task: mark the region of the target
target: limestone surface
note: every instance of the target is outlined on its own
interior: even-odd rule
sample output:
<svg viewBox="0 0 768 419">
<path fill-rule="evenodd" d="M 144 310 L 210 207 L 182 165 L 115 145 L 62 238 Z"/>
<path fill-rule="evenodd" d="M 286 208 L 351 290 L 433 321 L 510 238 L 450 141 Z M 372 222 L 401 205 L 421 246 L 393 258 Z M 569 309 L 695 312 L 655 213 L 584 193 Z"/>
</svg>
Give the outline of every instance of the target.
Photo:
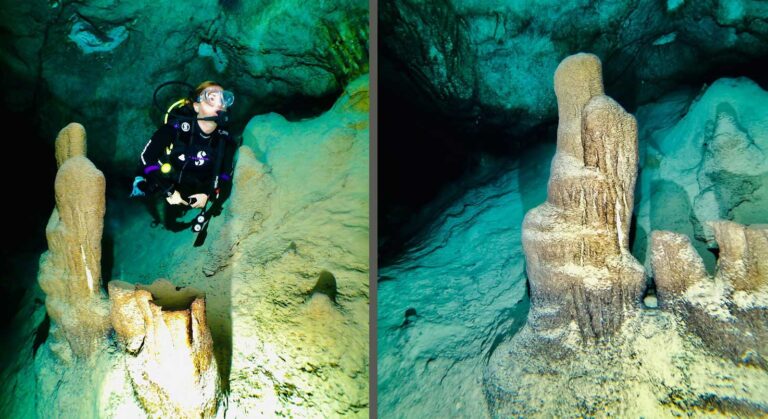
<svg viewBox="0 0 768 419">
<path fill-rule="evenodd" d="M 40 271 L 38 278 L 39 285 L 46 294 L 45 305 L 52 324 L 52 347 L 63 361 L 70 361 L 74 355 L 85 359 L 101 346 L 109 329 L 108 306 L 101 284 L 101 240 L 105 207 L 105 180 L 103 174 L 85 156 L 85 134 L 81 125 L 71 124 L 60 132 L 56 142 L 57 158 L 59 166 L 55 182 L 56 206 L 45 229 L 50 249 L 41 256 Z"/>
<path fill-rule="evenodd" d="M 110 299 L 112 303 L 112 323 L 118 336 L 132 356 L 126 357 L 126 367 L 134 390 L 143 407 L 151 417 L 214 417 L 218 406 L 220 392 L 219 377 L 213 350 L 213 343 L 206 319 L 204 295 L 193 290 L 184 289 L 178 290 L 167 280 L 159 280 L 146 287 L 115 281 L 109 283 Z"/>
<path fill-rule="evenodd" d="M 768 226 L 746 226 L 726 221 L 710 222 L 720 249 L 716 274 L 712 278 L 703 268 L 703 263 L 686 236 L 676 233 L 655 230 L 652 235 L 652 261 L 660 306 L 671 309 L 684 319 L 686 326 L 716 352 L 738 363 L 753 364 L 768 370 Z"/>
<path fill-rule="evenodd" d="M 89 127 L 89 133 L 100 141 L 91 143 L 91 158 L 99 167 L 133 171 L 140 150 L 161 119 L 159 110 L 153 110 L 152 96 L 154 88 L 167 81 L 180 80 L 194 85 L 210 78 L 236 92 L 235 121 L 244 121 L 252 115 L 274 110 L 295 111 L 301 115 L 313 113 L 339 95 L 350 81 L 368 72 L 368 2 L 361 0 L 338 0 L 322 2 L 281 1 L 204 1 L 194 4 L 170 2 L 122 2 L 99 0 L 86 2 L 5 2 L 0 10 L 0 21 L 7 40 L 0 58 L 5 71 L 0 85 L 9 93 L 3 99 L 6 109 L 28 109 L 40 116 L 40 136 L 49 136 L 67 120 L 74 118 Z M 162 110 L 187 93 L 184 88 L 173 86 L 158 93 Z M 35 92 L 41 93 L 41 85 L 48 100 L 43 103 L 35 103 Z"/>
<path fill-rule="evenodd" d="M 527 271 L 531 289 L 531 308 L 528 323 L 536 335 L 549 342 L 568 346 L 575 341 L 592 341 L 608 338 L 619 329 L 624 319 L 639 304 L 645 281 L 642 266 L 628 253 L 629 231 L 637 169 L 637 133 L 635 120 L 616 103 L 602 94 L 598 57 L 588 54 L 578 54 L 563 60 L 555 74 L 555 89 L 561 109 L 561 124 L 558 130 L 558 149 L 553 159 L 547 202 L 529 212 L 523 223 L 523 244 L 526 254 Z M 578 327 L 578 336 L 574 335 L 573 324 Z"/>
</svg>

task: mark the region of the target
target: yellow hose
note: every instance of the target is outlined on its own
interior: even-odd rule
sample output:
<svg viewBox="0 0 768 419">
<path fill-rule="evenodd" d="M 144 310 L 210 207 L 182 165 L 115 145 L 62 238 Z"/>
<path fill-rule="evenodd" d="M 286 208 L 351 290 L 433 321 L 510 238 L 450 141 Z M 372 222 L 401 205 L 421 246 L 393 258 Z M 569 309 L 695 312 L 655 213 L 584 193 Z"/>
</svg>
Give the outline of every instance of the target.
<svg viewBox="0 0 768 419">
<path fill-rule="evenodd" d="M 168 120 L 168 117 L 172 109 L 183 106 L 186 102 L 187 100 L 186 98 L 182 98 L 172 104 L 168 109 L 165 114 L 163 125 L 167 124 Z"/>
</svg>

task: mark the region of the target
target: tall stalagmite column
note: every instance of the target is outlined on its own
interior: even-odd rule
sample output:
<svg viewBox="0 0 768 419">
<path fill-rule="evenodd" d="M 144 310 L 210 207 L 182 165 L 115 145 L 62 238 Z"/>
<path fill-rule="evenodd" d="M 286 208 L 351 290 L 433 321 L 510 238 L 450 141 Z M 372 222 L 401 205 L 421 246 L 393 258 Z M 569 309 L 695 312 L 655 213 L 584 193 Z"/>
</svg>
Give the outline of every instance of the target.
<svg viewBox="0 0 768 419">
<path fill-rule="evenodd" d="M 105 177 L 85 156 L 85 131 L 81 124 L 72 123 L 61 130 L 56 140 L 56 157 L 59 168 L 55 180 L 55 190 L 56 206 L 45 229 L 50 250 L 42 255 L 38 281 L 46 296 L 46 309 L 52 321 L 51 332 L 51 349 L 62 359 L 68 359 L 72 356 L 86 357 L 99 347 L 109 329 L 109 305 L 101 286 L 101 242 L 105 209 Z"/>
<path fill-rule="evenodd" d="M 558 98 L 559 118 L 557 151 L 552 163 L 547 202 L 532 210 L 526 215 L 523 226 L 523 241 L 531 290 L 531 307 L 528 323 L 537 338 L 556 343 L 590 342 L 608 338 L 616 332 L 626 317 L 640 301 L 644 284 L 644 270 L 627 249 L 637 170 L 637 126 L 633 116 L 625 112 L 619 104 L 603 94 L 601 64 L 596 56 L 589 54 L 577 54 L 567 58 L 559 65 L 555 74 L 555 90 Z"/>
</svg>

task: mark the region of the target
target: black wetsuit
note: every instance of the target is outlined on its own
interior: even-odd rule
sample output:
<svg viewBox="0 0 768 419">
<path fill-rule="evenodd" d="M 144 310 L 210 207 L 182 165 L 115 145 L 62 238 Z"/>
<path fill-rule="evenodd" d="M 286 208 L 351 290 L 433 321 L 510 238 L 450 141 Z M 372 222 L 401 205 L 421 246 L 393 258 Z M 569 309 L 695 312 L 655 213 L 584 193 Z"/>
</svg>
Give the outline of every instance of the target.
<svg viewBox="0 0 768 419">
<path fill-rule="evenodd" d="M 164 125 L 155 132 L 142 151 L 140 158 L 139 176 L 143 176 L 147 181 L 145 191 L 149 193 L 159 193 L 166 198 L 178 190 L 183 200 L 187 200 L 190 195 L 204 193 L 209 195 L 209 200 L 214 197 L 222 181 L 230 181 L 233 157 L 237 146 L 227 130 L 219 127 L 209 134 L 205 134 L 196 121 L 175 121 Z M 165 163 L 171 164 L 171 170 L 165 174 L 161 169 Z M 219 173 L 214 172 L 219 162 Z M 224 153 L 219 157 L 218 152 Z"/>
</svg>

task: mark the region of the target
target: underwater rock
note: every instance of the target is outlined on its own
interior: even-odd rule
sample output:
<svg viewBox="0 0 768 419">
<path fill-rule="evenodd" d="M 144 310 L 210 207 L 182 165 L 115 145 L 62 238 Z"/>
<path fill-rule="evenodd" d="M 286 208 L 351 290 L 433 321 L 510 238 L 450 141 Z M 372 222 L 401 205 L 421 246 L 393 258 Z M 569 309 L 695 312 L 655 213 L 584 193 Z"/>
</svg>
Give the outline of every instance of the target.
<svg viewBox="0 0 768 419">
<path fill-rule="evenodd" d="M 238 252 L 238 247 L 243 239 L 258 232 L 264 222 L 271 214 L 271 207 L 269 203 L 275 191 L 275 182 L 265 165 L 257 160 L 251 148 L 245 146 L 239 148 L 237 162 L 234 173 L 232 192 L 229 205 L 224 209 L 222 220 L 216 223 L 226 223 L 227 228 L 221 229 L 215 238 L 206 258 L 206 263 L 203 271 L 207 276 L 211 276 L 229 264 L 231 259 Z"/>
<path fill-rule="evenodd" d="M 681 80 L 701 80 L 718 67 L 741 66 L 763 58 L 768 52 L 768 45 L 763 40 L 768 32 L 765 22 L 768 11 L 759 0 L 699 2 L 629 1 L 607 2 L 515 2 L 460 0 L 446 0 L 438 3 L 409 0 L 382 2 L 380 9 L 382 57 L 399 70 L 390 75 L 393 85 L 404 85 L 403 91 L 417 91 L 412 97 L 423 102 L 422 106 L 441 111 L 450 118 L 462 119 L 470 133 L 478 119 L 518 137 L 528 129 L 556 116 L 557 105 L 550 94 L 550 75 L 562 60 L 573 51 L 589 50 L 603 59 L 610 57 L 605 80 L 622 101 L 645 103 L 679 84 Z"/>
<path fill-rule="evenodd" d="M 581 123 L 562 122 L 558 131 L 558 151 L 553 161 L 547 202 L 526 214 L 523 236 L 531 291 L 531 311 L 526 325 L 511 339 L 500 344 L 491 355 L 484 376 L 483 388 L 491 417 L 639 416 L 664 417 L 695 413 L 758 417 L 768 414 L 765 398 L 768 376 L 763 369 L 746 367 L 741 364 L 765 365 L 766 319 L 765 264 L 768 241 L 765 228 L 748 229 L 727 221 L 711 224 L 722 250 L 719 273 L 712 282 L 708 277 L 702 261 L 684 235 L 667 232 L 652 232 L 654 265 L 660 309 L 637 304 L 643 289 L 644 271 L 627 250 L 637 158 L 635 121 L 605 96 L 598 95 L 584 102 Z M 576 70 L 591 68 L 583 63 L 591 56 L 580 54 L 563 61 L 557 72 L 569 68 L 569 60 L 580 60 Z M 565 71 L 554 80 L 579 83 L 583 95 L 588 84 Z M 561 114 L 561 119 L 579 115 L 573 102 Z M 564 104 L 560 89 L 556 88 L 559 104 Z"/>
<path fill-rule="evenodd" d="M 230 277 L 231 367 L 227 413 L 237 417 L 274 416 L 321 417 L 366 417 L 368 413 L 368 292 L 369 194 L 368 181 L 369 131 L 369 79 L 366 75 L 352 82 L 330 110 L 318 117 L 292 122 L 277 114 L 252 117 L 245 131 L 238 170 L 243 169 L 242 178 L 234 185 L 230 216 L 237 220 L 212 238 L 211 249 L 227 249 L 231 256 L 218 259 L 215 265 L 225 266 L 208 280 Z M 336 287 L 330 287 L 323 270 L 331 273 Z"/>
<path fill-rule="evenodd" d="M 206 321 L 205 298 L 201 293 L 185 288 L 179 290 L 167 280 L 158 280 L 148 286 L 134 285 L 119 281 L 110 281 L 109 290 L 112 303 L 112 323 L 120 340 L 133 355 L 126 358 L 125 363 L 135 392 L 143 407 L 151 417 L 215 417 L 220 393 L 217 366 L 213 353 L 213 341 Z"/>
<path fill-rule="evenodd" d="M 574 341 L 572 324 L 578 325 L 578 341 L 588 342 L 611 337 L 639 303 L 645 281 L 643 268 L 628 252 L 629 233 L 637 168 L 637 134 L 635 119 L 611 99 L 603 95 L 599 58 L 590 54 L 578 54 L 564 59 L 555 74 L 555 86 L 560 108 L 560 124 L 558 128 L 558 148 L 553 160 L 547 202 L 527 213 L 523 225 L 523 242 L 531 291 L 531 307 L 528 324 L 541 339 L 562 345 Z"/>
<path fill-rule="evenodd" d="M 713 271 L 716 257 L 708 250 L 716 247 L 714 231 L 708 226 L 707 221 L 728 220 L 743 224 L 764 223 L 768 199 L 768 157 L 765 151 L 768 147 L 768 93 L 757 84 L 746 78 L 724 78 L 702 87 L 700 91 L 675 92 L 638 110 L 638 120 L 644 125 L 642 138 L 644 159 L 637 215 L 637 226 L 640 231 L 665 230 L 686 235 L 702 258 L 707 269 Z M 635 252 L 650 272 L 651 269 L 650 244 L 648 240 L 635 244 Z"/>
<path fill-rule="evenodd" d="M 706 273 L 701 259 L 686 236 L 672 232 L 654 231 L 652 235 L 652 261 L 659 300 L 662 307 L 672 310 L 685 320 L 686 327 L 700 337 L 711 349 L 735 362 L 759 365 L 764 369 L 768 369 L 768 227 L 764 225 L 750 227 L 727 221 L 709 222 L 713 229 L 720 249 L 716 274 L 712 277 Z"/>
<path fill-rule="evenodd" d="M 377 321 L 378 369 L 378 417 L 442 417 L 478 419 L 488 417 L 488 409 L 483 395 L 482 378 L 488 359 L 498 345 L 516 333 L 525 322 L 529 304 L 526 294 L 525 264 L 521 244 L 521 226 L 525 211 L 545 200 L 550 160 L 554 152 L 553 143 L 524 150 L 519 162 L 489 161 L 483 167 L 460 183 L 447 188 L 436 206 L 426 211 L 437 217 L 427 218 L 423 213 L 412 215 L 428 221 L 424 234 L 413 237 L 402 257 L 379 268 Z M 457 198 L 456 191 L 465 191 Z"/>
<path fill-rule="evenodd" d="M 85 157 L 84 130 L 79 124 L 71 124 L 61 131 L 56 141 L 56 155 L 60 165 L 55 182 L 56 207 L 49 220 L 46 231 L 49 248 L 41 257 L 38 281 L 46 296 L 45 305 L 52 322 L 50 339 L 52 348 L 63 361 L 71 360 L 72 354 L 78 357 L 89 357 L 103 342 L 109 329 L 108 306 L 105 295 L 101 287 L 101 241 L 105 209 L 105 176 Z"/>
<path fill-rule="evenodd" d="M 500 344 L 491 355 L 485 371 L 483 389 L 491 417 L 649 416 L 664 417 L 701 412 L 753 417 L 768 415 L 764 394 L 768 386 L 768 375 L 761 369 L 734 364 L 713 352 L 761 365 L 766 342 L 764 261 L 768 244 L 764 228 L 751 232 L 730 222 L 713 225 L 726 257 L 721 255 L 722 279 L 709 282 L 703 263 L 684 236 L 668 232 L 652 233 L 660 309 L 645 309 L 638 303 L 644 286 L 644 271 L 627 250 L 637 159 L 635 120 L 604 95 L 588 98 L 588 83 L 576 76 L 586 72 L 598 77 L 593 56 L 580 54 L 563 61 L 555 77 L 559 104 L 564 105 L 563 94 L 572 90 L 557 88 L 557 84 L 578 83 L 582 106 L 576 100 L 561 111 L 557 151 L 553 163 L 547 202 L 526 214 L 523 235 L 531 292 L 531 309 L 527 324 L 511 339 Z M 582 108 L 580 124 L 567 119 L 578 116 Z M 716 350 L 702 348 L 702 339 Z"/>
</svg>

